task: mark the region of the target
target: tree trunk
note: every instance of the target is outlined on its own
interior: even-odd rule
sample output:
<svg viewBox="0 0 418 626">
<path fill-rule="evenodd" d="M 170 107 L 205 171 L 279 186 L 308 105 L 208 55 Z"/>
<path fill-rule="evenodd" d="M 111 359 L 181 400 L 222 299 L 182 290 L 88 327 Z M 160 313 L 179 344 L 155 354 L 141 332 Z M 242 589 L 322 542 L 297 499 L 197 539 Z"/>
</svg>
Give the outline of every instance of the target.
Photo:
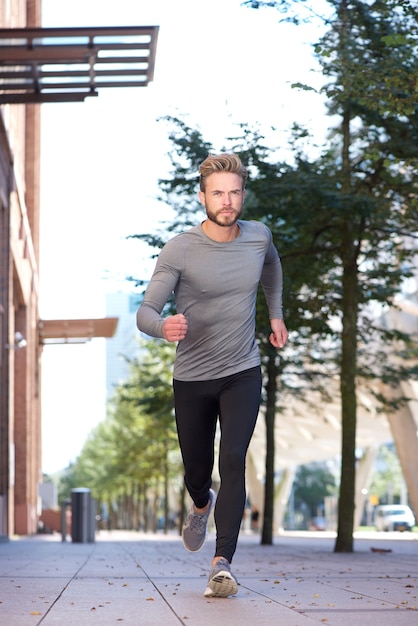
<svg viewBox="0 0 418 626">
<path fill-rule="evenodd" d="M 165 450 L 164 467 L 163 477 L 164 483 L 164 534 L 167 534 L 170 528 L 170 520 L 169 497 L 169 470 L 168 453 L 168 449 Z"/>
<path fill-rule="evenodd" d="M 356 394 L 356 370 L 357 346 L 356 342 L 357 332 L 357 306 L 356 302 L 357 288 L 357 274 L 355 270 L 350 271 L 347 267 L 344 272 L 342 351 L 340 379 L 342 422 L 341 449 L 341 476 L 338 507 L 338 526 L 335 552 L 353 552 L 353 544 L 354 512 L 355 490 L 355 458 L 357 409 Z"/>
<path fill-rule="evenodd" d="M 266 410 L 265 414 L 266 430 L 266 449 L 265 472 L 265 489 L 264 506 L 263 523 L 261 541 L 261 545 L 272 545 L 273 541 L 274 508 L 275 466 L 275 418 L 276 406 L 277 380 L 276 351 L 272 349 L 268 351 L 266 395 Z"/>
<path fill-rule="evenodd" d="M 338 508 L 338 520 L 337 537 L 334 552 L 353 552 L 353 542 L 355 489 L 355 458 L 357 413 L 356 388 L 357 348 L 358 326 L 358 289 L 357 244 L 352 222 L 347 219 L 343 226 L 341 255 L 343 268 L 342 287 L 342 324 L 340 380 L 342 432 L 341 437 L 341 475 Z M 350 135 L 350 116 L 347 112 L 343 119 L 343 190 L 348 196 L 350 192 L 350 166 L 349 157 Z"/>
<path fill-rule="evenodd" d="M 353 542 L 355 493 L 355 457 L 357 408 L 356 403 L 356 379 L 358 328 L 358 289 L 357 244 L 352 220 L 347 217 L 343 223 L 341 243 L 341 257 L 343 270 L 342 285 L 342 326 L 340 382 L 342 431 L 341 436 L 341 474 L 338 507 L 338 518 L 337 535 L 334 552 L 353 552 Z M 343 84 L 346 100 L 342 121 L 342 190 L 347 199 L 351 192 L 351 178 L 352 174 L 350 158 L 351 135 L 350 86 Z M 347 0 L 342 0 L 339 10 L 340 24 L 340 43 L 342 59 L 346 52 L 349 27 Z"/>
</svg>

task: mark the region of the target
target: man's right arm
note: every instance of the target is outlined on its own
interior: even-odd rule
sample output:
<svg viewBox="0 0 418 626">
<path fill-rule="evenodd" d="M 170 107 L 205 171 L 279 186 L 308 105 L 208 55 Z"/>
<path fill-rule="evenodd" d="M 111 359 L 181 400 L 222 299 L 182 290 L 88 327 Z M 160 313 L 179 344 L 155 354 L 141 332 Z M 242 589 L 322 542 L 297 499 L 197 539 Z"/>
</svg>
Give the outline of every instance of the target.
<svg viewBox="0 0 418 626">
<path fill-rule="evenodd" d="M 157 261 L 155 269 L 148 286 L 145 292 L 143 301 L 138 309 L 136 318 L 138 330 L 152 337 L 163 338 L 167 339 L 164 327 L 166 320 L 162 317 L 161 313 L 177 284 L 180 274 L 180 266 L 176 246 L 170 245 L 170 241 L 162 250 Z"/>
</svg>

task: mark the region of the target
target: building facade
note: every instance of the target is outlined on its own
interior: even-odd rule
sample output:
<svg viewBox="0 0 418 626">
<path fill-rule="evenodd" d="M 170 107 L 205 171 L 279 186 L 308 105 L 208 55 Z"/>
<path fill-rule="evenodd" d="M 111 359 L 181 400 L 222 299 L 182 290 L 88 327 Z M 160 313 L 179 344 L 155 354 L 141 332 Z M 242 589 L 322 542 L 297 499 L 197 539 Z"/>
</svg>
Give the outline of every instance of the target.
<svg viewBox="0 0 418 626">
<path fill-rule="evenodd" d="M 45 102 L 82 102 L 88 97 L 97 96 L 99 88 L 146 87 L 153 77 L 158 31 L 158 26 L 60 28 L 42 29 L 42 0 L 0 0 L 0 538 L 14 534 L 23 535 L 37 533 L 40 513 L 39 486 L 42 482 L 41 449 L 41 360 L 43 344 L 53 342 L 86 341 L 94 337 L 112 337 L 116 330 L 118 318 L 67 320 L 40 320 L 39 315 L 39 299 L 40 155 L 41 146 L 40 105 Z M 104 48 L 110 53 L 104 58 L 102 53 Z"/>
<path fill-rule="evenodd" d="M 40 149 L 40 105 L 5 105 L 0 106 L 0 357 L 0 537 L 12 534 L 30 534 L 36 532 L 38 519 L 38 485 L 41 479 L 41 431 L 39 386 L 41 346 L 38 333 L 39 189 Z M 41 24 L 41 0 L 0 0 L 0 28 L 36 27 Z"/>
</svg>

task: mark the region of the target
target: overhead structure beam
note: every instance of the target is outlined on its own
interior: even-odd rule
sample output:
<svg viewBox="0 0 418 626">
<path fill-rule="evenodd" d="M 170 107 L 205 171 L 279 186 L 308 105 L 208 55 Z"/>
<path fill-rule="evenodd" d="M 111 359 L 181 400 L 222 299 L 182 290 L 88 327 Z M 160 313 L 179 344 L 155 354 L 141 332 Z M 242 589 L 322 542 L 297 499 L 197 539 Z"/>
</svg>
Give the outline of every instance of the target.
<svg viewBox="0 0 418 626">
<path fill-rule="evenodd" d="M 127 27 L 38 28 L 0 29 L 0 104 L 22 104 L 52 102 L 67 102 L 82 101 L 88 97 L 97 96 L 100 88 L 141 87 L 147 86 L 153 79 L 159 26 L 131 26 Z"/>
<path fill-rule="evenodd" d="M 39 323 L 39 332 L 40 342 L 45 345 L 49 344 L 68 343 L 84 343 L 94 338 L 100 337 L 107 338 L 113 337 L 117 329 L 118 317 L 109 317 L 107 318 L 75 319 L 41 320 Z"/>
</svg>

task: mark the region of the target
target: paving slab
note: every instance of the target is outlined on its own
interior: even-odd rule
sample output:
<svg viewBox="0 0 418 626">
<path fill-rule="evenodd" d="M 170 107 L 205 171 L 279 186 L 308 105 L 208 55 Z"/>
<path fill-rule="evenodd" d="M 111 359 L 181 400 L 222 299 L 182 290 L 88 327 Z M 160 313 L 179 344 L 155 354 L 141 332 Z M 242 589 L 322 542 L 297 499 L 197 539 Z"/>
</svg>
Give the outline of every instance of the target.
<svg viewBox="0 0 418 626">
<path fill-rule="evenodd" d="M 354 552 L 347 554 L 334 553 L 335 536 L 328 533 L 284 533 L 275 537 L 273 546 L 262 546 L 258 535 L 242 533 L 232 568 L 239 581 L 239 591 L 236 597 L 223 599 L 203 597 L 214 546 L 213 534 L 200 552 L 193 554 L 185 551 L 178 535 L 150 534 L 118 531 L 110 532 L 100 531 L 94 543 L 63 542 L 60 535 L 42 535 L 26 538 L 17 538 L 0 544 L 0 626 L 159 626 L 197 625 L 202 626 L 271 626 L 313 626 L 322 624 L 336 626 L 418 626 L 418 535 L 414 533 L 372 533 L 355 536 Z"/>
</svg>

